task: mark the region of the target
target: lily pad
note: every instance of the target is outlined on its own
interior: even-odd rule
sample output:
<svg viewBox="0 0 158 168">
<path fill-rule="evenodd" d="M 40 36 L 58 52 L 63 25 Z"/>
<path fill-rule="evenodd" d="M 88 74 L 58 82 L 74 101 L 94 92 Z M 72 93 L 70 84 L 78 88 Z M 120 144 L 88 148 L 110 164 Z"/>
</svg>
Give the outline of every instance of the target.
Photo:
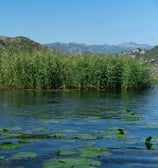
<svg viewBox="0 0 158 168">
<path fill-rule="evenodd" d="M 37 131 L 48 131 L 49 128 L 47 127 L 43 127 L 41 128 L 35 128 L 32 130 Z"/>
<path fill-rule="evenodd" d="M 107 151 L 103 152 L 102 155 L 103 157 L 108 156 L 114 155 L 111 153 L 113 152 Z"/>
<path fill-rule="evenodd" d="M 98 134 L 109 134 L 107 135 L 111 134 L 115 134 L 118 133 L 118 130 L 123 130 L 123 128 L 115 127 L 109 126 L 108 128 L 104 130 L 99 130 L 95 132 Z"/>
<path fill-rule="evenodd" d="M 70 156 L 76 154 L 76 152 L 65 150 L 61 150 L 57 152 L 57 155 L 64 156 Z"/>
<path fill-rule="evenodd" d="M 109 127 L 105 130 L 99 130 L 95 132 L 100 138 L 111 139 L 120 138 L 124 138 L 125 136 L 124 137 L 125 132 L 123 128 L 115 127 Z"/>
<path fill-rule="evenodd" d="M 48 135 L 52 138 L 60 139 L 65 138 L 65 134 L 61 133 L 57 133 L 53 134 Z"/>
<path fill-rule="evenodd" d="M 103 152 L 107 151 L 107 148 L 95 147 L 86 147 L 82 149 L 79 149 L 80 155 L 82 157 L 100 157 Z"/>
<path fill-rule="evenodd" d="M 37 157 L 37 154 L 32 152 L 21 152 L 14 154 L 11 156 L 15 159 L 19 159 L 28 158 L 33 158 Z"/>
<path fill-rule="evenodd" d="M 0 156 L 0 160 L 4 160 L 5 157 L 4 156 Z"/>
<path fill-rule="evenodd" d="M 145 127 L 154 128 L 158 128 L 158 123 L 145 123 L 144 125 Z"/>
<path fill-rule="evenodd" d="M 50 134 L 24 134 L 19 137 L 21 139 L 47 139 L 52 138 L 48 135 Z"/>
<path fill-rule="evenodd" d="M 58 160 L 60 161 L 48 162 L 44 163 L 42 167 L 45 168 L 68 168 L 72 167 L 72 164 L 66 163 L 62 161 Z"/>
<path fill-rule="evenodd" d="M 117 138 L 121 139 L 125 137 L 123 136 L 125 135 L 119 134 L 118 133 Z"/>
<path fill-rule="evenodd" d="M 20 137 L 22 134 L 23 133 L 17 132 L 3 132 L 2 135 L 7 137 L 11 137 L 14 138 L 12 137 L 16 138 Z"/>
<path fill-rule="evenodd" d="M 84 140 L 91 140 L 96 139 L 96 137 L 90 134 L 80 134 L 76 136 L 75 139 Z"/>
<path fill-rule="evenodd" d="M 90 149 L 81 149 L 80 152 L 80 156 L 83 157 L 100 157 L 100 153 L 94 150 L 89 148 Z"/>
<path fill-rule="evenodd" d="M 76 130 L 68 129 L 65 129 L 61 130 L 61 132 L 66 133 L 75 133 L 79 131 Z"/>
<path fill-rule="evenodd" d="M 18 142 L 21 143 L 30 143 L 35 142 L 35 139 L 19 139 Z"/>
<path fill-rule="evenodd" d="M 11 142 L 5 142 L 1 144 L 0 145 L 0 149 L 10 149 L 19 148 L 21 146 L 19 144 L 15 144 Z"/>
<path fill-rule="evenodd" d="M 88 164 L 94 166 L 100 166 L 101 165 L 101 161 L 91 159 L 87 159 Z"/>
<path fill-rule="evenodd" d="M 118 133 L 117 138 L 124 138 L 124 130 L 122 128 L 118 128 Z"/>
<path fill-rule="evenodd" d="M 118 129 L 124 129 L 122 128 L 110 126 L 106 129 L 109 131 L 118 131 Z"/>
<path fill-rule="evenodd" d="M 64 120 L 65 119 L 59 118 L 43 118 L 42 121 L 46 123 L 58 123 Z"/>
<path fill-rule="evenodd" d="M 1 127 L 0 132 L 7 132 L 9 130 L 6 128 L 2 128 Z"/>
<path fill-rule="evenodd" d="M 90 159 L 82 158 L 68 158 L 66 159 L 62 159 L 50 162 L 50 161 L 43 164 L 43 168 L 96 168 L 93 166 L 98 166 L 102 164 L 100 163 L 102 162 Z"/>
<path fill-rule="evenodd" d="M 14 126 L 6 128 L 10 131 L 18 131 L 22 130 L 22 128 L 18 126 Z"/>
<path fill-rule="evenodd" d="M 128 121 L 123 121 L 124 124 L 133 125 L 134 125 L 139 121 L 130 120 Z"/>
<path fill-rule="evenodd" d="M 87 122 L 90 122 L 95 123 L 99 122 L 99 121 L 98 117 L 90 117 L 83 119 Z"/>
<path fill-rule="evenodd" d="M 105 134 L 103 135 L 108 134 L 109 134 L 109 131 L 107 130 L 97 130 L 96 133 L 99 134 Z"/>
</svg>

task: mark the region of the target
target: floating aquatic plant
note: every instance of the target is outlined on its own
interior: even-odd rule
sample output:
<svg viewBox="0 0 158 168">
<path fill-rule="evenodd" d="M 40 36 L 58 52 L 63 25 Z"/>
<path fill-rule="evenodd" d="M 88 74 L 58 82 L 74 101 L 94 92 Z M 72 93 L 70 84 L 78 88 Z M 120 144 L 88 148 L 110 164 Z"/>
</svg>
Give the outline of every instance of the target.
<svg viewBox="0 0 158 168">
<path fill-rule="evenodd" d="M 84 148 L 86 149 L 82 149 L 78 150 L 80 151 L 80 156 L 83 157 L 100 157 L 100 152 L 99 152 L 92 148 Z"/>
<path fill-rule="evenodd" d="M 149 136 L 145 139 L 145 144 L 151 144 L 151 140 L 152 138 L 153 137 Z"/>
<path fill-rule="evenodd" d="M 64 158 L 66 159 L 62 159 L 53 161 L 49 161 L 43 164 L 43 168 L 95 168 L 96 166 L 100 166 L 101 164 L 101 162 L 96 160 L 84 158 Z"/>
<path fill-rule="evenodd" d="M 40 128 L 34 128 L 33 131 L 48 131 L 50 129 L 47 127 L 44 127 Z"/>
<path fill-rule="evenodd" d="M 6 158 L 4 156 L 0 156 L 0 160 L 4 160 Z"/>
<path fill-rule="evenodd" d="M 91 140 L 96 139 L 96 137 L 92 135 L 87 133 L 88 134 L 80 134 L 75 137 L 75 139 L 84 140 Z"/>
<path fill-rule="evenodd" d="M 107 151 L 107 148 L 99 147 L 87 147 L 79 149 L 80 155 L 82 157 L 100 157 L 103 152 Z"/>
<path fill-rule="evenodd" d="M 150 136 L 148 136 L 145 140 L 145 144 L 147 148 L 147 149 L 151 149 L 152 145 L 151 141 L 152 137 Z"/>
<path fill-rule="evenodd" d="M 123 138 L 124 136 L 124 130 L 122 128 L 118 128 L 119 133 L 118 134 L 118 138 Z"/>
<path fill-rule="evenodd" d="M 123 128 L 113 127 L 112 126 L 108 127 L 108 128 L 104 130 L 100 130 L 96 131 L 96 134 L 100 135 L 99 136 L 99 138 L 107 138 L 111 139 L 116 138 L 124 138 L 124 134 L 125 132 Z"/>
<path fill-rule="evenodd" d="M 0 149 L 10 149 L 19 148 L 21 146 L 19 144 L 15 144 L 11 142 L 5 142 L 1 144 L 0 145 Z"/>
<path fill-rule="evenodd" d="M 59 132 L 68 133 L 74 133 L 79 132 L 77 130 L 69 129 L 64 129 Z"/>
<path fill-rule="evenodd" d="M 23 139 L 48 139 L 52 137 L 48 134 L 23 134 L 18 138 Z"/>
<path fill-rule="evenodd" d="M 18 131 L 22 130 L 22 128 L 18 126 L 14 126 L 6 128 L 10 131 Z"/>
<path fill-rule="evenodd" d="M 23 134 L 20 132 L 10 132 L 6 131 L 8 132 L 3 132 L 2 135 L 6 137 L 17 138 L 21 136 Z"/>
<path fill-rule="evenodd" d="M 0 128 L 0 132 L 7 132 L 9 130 L 6 128 L 2 128 L 1 130 Z"/>
<path fill-rule="evenodd" d="M 118 128 L 119 133 L 117 134 L 121 135 L 124 135 L 124 130 L 122 128 Z"/>
<path fill-rule="evenodd" d="M 62 121 L 64 121 L 64 119 L 60 118 L 43 118 L 42 121 L 46 123 L 58 123 Z"/>
<path fill-rule="evenodd" d="M 49 137 L 51 138 L 60 139 L 65 138 L 65 134 L 63 133 L 53 133 L 55 134 L 50 134 Z"/>
<path fill-rule="evenodd" d="M 21 143 L 31 143 L 37 141 L 34 139 L 19 139 L 18 142 Z"/>
<path fill-rule="evenodd" d="M 70 156 L 76 154 L 76 152 L 67 150 L 61 150 L 57 152 L 57 155 L 64 156 Z"/>
<path fill-rule="evenodd" d="M 37 154 L 32 152 L 18 152 L 20 153 L 16 153 L 11 156 L 15 159 L 31 158 L 33 158 L 37 157 Z"/>
</svg>

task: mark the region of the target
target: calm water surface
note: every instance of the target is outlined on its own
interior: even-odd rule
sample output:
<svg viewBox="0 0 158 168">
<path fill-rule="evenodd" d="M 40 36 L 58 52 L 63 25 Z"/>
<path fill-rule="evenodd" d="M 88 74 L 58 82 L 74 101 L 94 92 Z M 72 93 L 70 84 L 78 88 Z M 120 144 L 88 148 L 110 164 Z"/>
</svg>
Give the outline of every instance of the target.
<svg viewBox="0 0 158 168">
<path fill-rule="evenodd" d="M 0 168 L 42 168 L 43 163 L 54 159 L 58 159 L 67 156 L 60 156 L 57 154 L 59 150 L 72 150 L 77 151 L 81 148 L 88 146 L 103 147 L 108 149 L 108 153 L 104 153 L 95 159 L 101 161 L 99 168 L 109 167 L 113 168 L 132 167 L 136 168 L 139 167 L 143 168 L 146 167 L 158 167 L 158 87 L 147 91 L 123 92 L 105 92 L 89 91 L 49 92 L 16 91 L 0 92 L 0 142 L 1 146 L 5 142 L 20 144 L 20 148 L 8 149 L 0 148 L 0 156 L 4 156 L 4 159 L 0 160 Z M 19 152 L 32 152 L 38 155 L 36 158 L 22 159 L 17 159 L 12 156 Z M 146 149 L 145 140 L 148 136 L 152 136 L 152 145 L 150 149 Z M 34 139 L 33 143 L 19 143 L 19 138 Z M 122 128 L 125 134 L 119 137 L 119 135 L 118 128 Z M 84 135 L 89 136 L 86 138 L 81 136 Z M 70 156 L 75 158 L 76 156 Z"/>
</svg>

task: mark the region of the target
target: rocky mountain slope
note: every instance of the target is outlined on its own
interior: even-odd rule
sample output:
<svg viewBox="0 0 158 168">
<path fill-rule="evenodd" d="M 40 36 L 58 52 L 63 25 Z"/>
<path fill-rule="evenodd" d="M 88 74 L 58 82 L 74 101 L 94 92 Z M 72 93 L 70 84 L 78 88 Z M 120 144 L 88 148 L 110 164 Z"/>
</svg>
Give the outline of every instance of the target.
<svg viewBox="0 0 158 168">
<path fill-rule="evenodd" d="M 156 46 L 151 49 L 147 51 L 146 52 L 143 56 L 145 60 L 149 63 L 153 65 L 158 66 L 158 46 Z"/>
</svg>

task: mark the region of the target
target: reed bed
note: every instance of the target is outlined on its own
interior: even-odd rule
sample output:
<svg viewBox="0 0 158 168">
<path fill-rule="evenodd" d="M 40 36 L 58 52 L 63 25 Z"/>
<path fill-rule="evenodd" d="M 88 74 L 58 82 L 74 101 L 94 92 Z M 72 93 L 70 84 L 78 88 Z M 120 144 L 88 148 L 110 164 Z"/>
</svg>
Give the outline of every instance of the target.
<svg viewBox="0 0 158 168">
<path fill-rule="evenodd" d="M 42 89 L 46 90 L 51 89 L 84 89 L 88 88 L 105 89 L 136 89 L 145 88 L 150 86 L 150 75 L 148 66 L 142 61 L 134 59 L 128 56 L 93 55 L 88 53 L 82 54 L 67 54 L 42 51 L 44 52 L 38 52 L 12 53 L 11 55 L 7 53 L 1 52 L 0 57 L 0 88 L 3 89 Z"/>
</svg>

